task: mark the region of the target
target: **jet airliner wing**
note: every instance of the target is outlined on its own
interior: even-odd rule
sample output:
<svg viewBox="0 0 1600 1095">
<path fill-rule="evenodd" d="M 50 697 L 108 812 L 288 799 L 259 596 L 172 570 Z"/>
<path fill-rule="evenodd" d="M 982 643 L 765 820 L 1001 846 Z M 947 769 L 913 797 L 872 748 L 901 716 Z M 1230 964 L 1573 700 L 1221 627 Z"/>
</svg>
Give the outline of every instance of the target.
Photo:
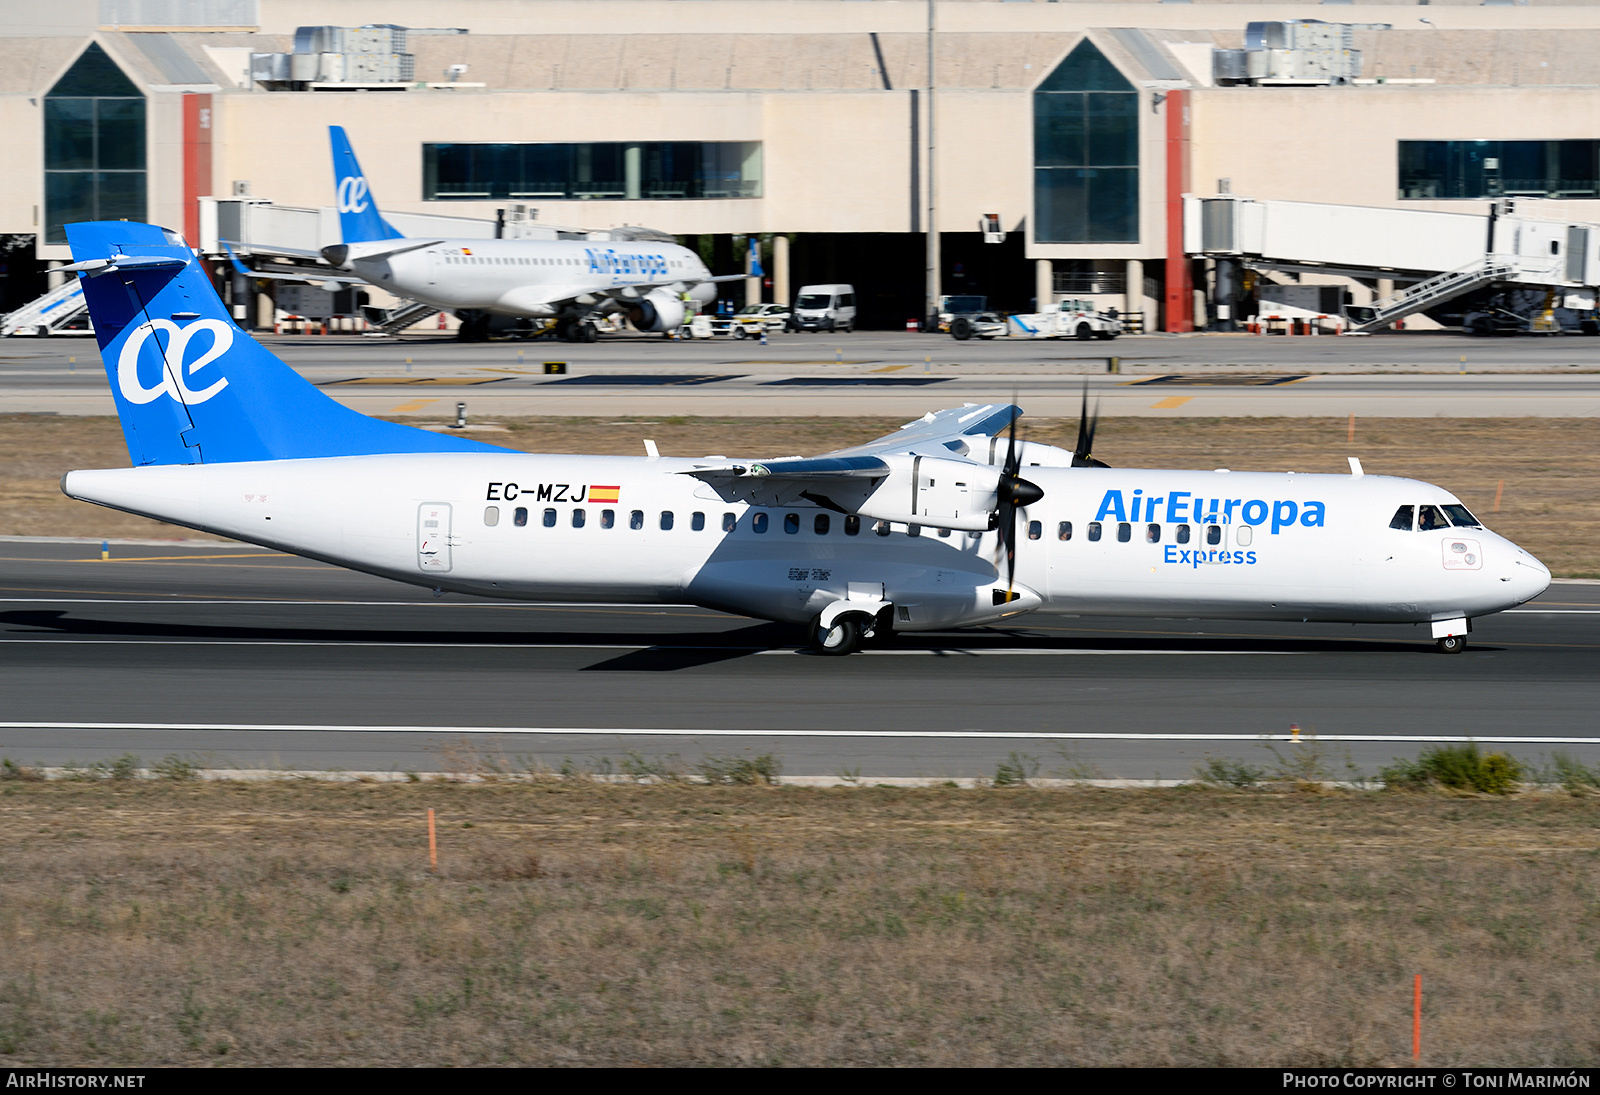
<svg viewBox="0 0 1600 1095">
<path fill-rule="evenodd" d="M 351 275 L 341 275 L 331 272 L 326 275 L 314 270 L 303 273 L 271 272 L 252 269 L 243 265 L 231 248 L 229 241 L 220 240 L 228 255 L 230 263 L 235 271 L 253 279 L 281 280 L 306 283 L 329 282 L 339 286 L 361 283 L 362 279 Z"/>
</svg>

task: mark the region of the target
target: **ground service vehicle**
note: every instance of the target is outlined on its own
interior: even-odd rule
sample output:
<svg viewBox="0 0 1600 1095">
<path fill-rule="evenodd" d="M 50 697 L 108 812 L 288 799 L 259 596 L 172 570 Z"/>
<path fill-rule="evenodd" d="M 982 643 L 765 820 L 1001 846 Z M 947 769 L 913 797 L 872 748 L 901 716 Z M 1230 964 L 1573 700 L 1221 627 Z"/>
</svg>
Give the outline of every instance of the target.
<svg viewBox="0 0 1600 1095">
<path fill-rule="evenodd" d="M 792 329 L 816 332 L 827 331 L 853 331 L 857 313 L 854 287 L 848 284 L 834 283 L 802 286 L 795 301 Z"/>
<path fill-rule="evenodd" d="M 1097 312 L 1092 301 L 1083 299 L 1062 299 L 1054 309 L 1038 313 L 1010 316 L 1010 333 L 1015 337 L 1039 339 L 1054 338 L 1099 339 L 1106 340 L 1113 339 L 1122 332 L 1122 324 L 1119 318 Z"/>
<path fill-rule="evenodd" d="M 746 305 L 731 319 L 731 333 L 734 338 L 759 338 L 763 332 L 773 332 L 789 329 L 792 317 L 790 306 L 779 303 L 758 303 Z"/>
</svg>

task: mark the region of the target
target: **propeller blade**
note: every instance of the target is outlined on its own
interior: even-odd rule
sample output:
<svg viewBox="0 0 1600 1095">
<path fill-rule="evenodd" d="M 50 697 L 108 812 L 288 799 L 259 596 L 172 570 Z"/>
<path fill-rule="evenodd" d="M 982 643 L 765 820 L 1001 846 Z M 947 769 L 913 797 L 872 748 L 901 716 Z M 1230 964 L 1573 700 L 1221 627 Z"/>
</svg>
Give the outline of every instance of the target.
<svg viewBox="0 0 1600 1095">
<path fill-rule="evenodd" d="M 1017 421 L 1014 417 L 1009 426 L 1008 449 L 996 490 L 997 497 L 996 522 L 999 551 L 1005 558 L 1007 590 L 1006 599 L 1010 600 L 1014 585 L 1018 509 L 1032 504 L 1042 498 L 1044 492 L 1035 484 L 1020 477 L 1021 451 L 1017 441 Z"/>
<path fill-rule="evenodd" d="M 1072 467 L 1091 467 L 1108 468 L 1109 465 L 1093 457 L 1092 453 L 1094 437 L 1097 430 L 1099 416 L 1098 402 L 1091 416 L 1088 399 L 1088 385 L 1086 380 L 1083 387 L 1082 404 L 1078 437 L 1072 460 Z"/>
</svg>

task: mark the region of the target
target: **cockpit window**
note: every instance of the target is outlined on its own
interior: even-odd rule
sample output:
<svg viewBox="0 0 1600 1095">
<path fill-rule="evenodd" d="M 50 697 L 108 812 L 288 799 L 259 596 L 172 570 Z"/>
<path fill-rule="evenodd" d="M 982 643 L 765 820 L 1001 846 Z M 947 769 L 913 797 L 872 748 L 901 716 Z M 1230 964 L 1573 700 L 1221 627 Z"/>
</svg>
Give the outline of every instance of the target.
<svg viewBox="0 0 1600 1095">
<path fill-rule="evenodd" d="M 1405 531 L 1410 531 L 1413 523 L 1414 507 L 1410 505 L 1403 505 L 1398 508 L 1390 522 L 1389 528 Z"/>
<path fill-rule="evenodd" d="M 1450 522 L 1438 506 L 1431 505 L 1423 505 L 1418 507 L 1418 531 L 1425 531 L 1443 530 L 1450 527 Z"/>
<path fill-rule="evenodd" d="M 1450 518 L 1454 526 L 1458 527 L 1481 528 L 1482 524 L 1465 506 L 1458 504 L 1447 504 L 1443 508 Z"/>
</svg>

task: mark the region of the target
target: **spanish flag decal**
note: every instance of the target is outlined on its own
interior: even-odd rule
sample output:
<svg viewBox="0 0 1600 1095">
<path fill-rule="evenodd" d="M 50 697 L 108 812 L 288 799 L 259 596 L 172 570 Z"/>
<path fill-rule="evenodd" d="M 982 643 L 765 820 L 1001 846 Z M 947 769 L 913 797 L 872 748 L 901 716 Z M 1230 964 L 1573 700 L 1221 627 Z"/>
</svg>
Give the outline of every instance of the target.
<svg viewBox="0 0 1600 1095">
<path fill-rule="evenodd" d="M 589 492 L 589 501 L 593 503 L 615 503 L 619 501 L 620 486 L 612 485 L 613 486 L 591 485 Z"/>
<path fill-rule="evenodd" d="M 472 252 L 470 248 L 462 248 L 462 254 L 466 256 L 471 256 Z"/>
</svg>

